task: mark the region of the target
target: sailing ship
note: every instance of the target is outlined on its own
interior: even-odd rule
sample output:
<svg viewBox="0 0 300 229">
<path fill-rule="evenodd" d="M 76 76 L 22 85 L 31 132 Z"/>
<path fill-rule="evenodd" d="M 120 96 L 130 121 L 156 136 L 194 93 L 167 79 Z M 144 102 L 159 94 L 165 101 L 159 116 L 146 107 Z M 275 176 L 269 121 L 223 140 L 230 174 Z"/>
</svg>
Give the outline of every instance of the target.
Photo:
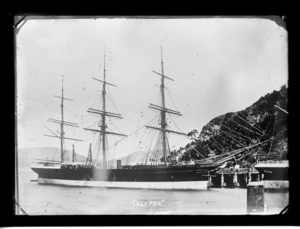
<svg viewBox="0 0 300 229">
<path fill-rule="evenodd" d="M 47 135 L 50 137 L 55 137 L 60 139 L 61 143 L 61 162 L 52 163 L 48 161 L 42 162 L 38 165 L 32 165 L 31 169 L 38 174 L 38 183 L 49 184 L 80 186 L 116 187 L 131 188 L 168 189 L 207 189 L 208 175 L 209 170 L 216 168 L 219 164 L 208 163 L 189 165 L 174 165 L 167 162 L 168 152 L 169 147 L 167 137 L 168 134 L 172 134 L 187 135 L 183 133 L 167 129 L 166 113 L 181 116 L 181 112 L 167 108 L 165 100 L 165 79 L 175 81 L 164 74 L 164 66 L 162 48 L 161 49 L 161 72 L 152 71 L 161 77 L 160 91 L 161 93 L 161 105 L 150 104 L 149 108 L 160 111 L 160 127 L 148 126 L 145 127 L 159 132 L 162 144 L 163 163 L 157 164 L 150 164 L 146 162 L 139 165 L 121 165 L 121 161 L 118 159 L 116 168 L 107 167 L 106 150 L 107 152 L 106 138 L 108 135 L 125 136 L 124 134 L 108 131 L 106 117 L 115 118 L 122 118 L 121 114 L 119 114 L 107 111 L 106 104 L 106 87 L 115 85 L 106 81 L 105 54 L 104 55 L 104 65 L 103 80 L 92 78 L 102 84 L 102 110 L 89 108 L 88 112 L 101 116 L 101 124 L 100 129 L 83 128 L 86 130 L 94 132 L 98 134 L 102 145 L 102 160 L 101 167 L 92 162 L 91 147 L 90 144 L 89 153 L 86 163 L 76 163 L 74 160 L 74 147 L 73 150 L 73 159 L 72 163 L 64 162 L 64 140 L 70 140 L 81 141 L 78 139 L 69 138 L 64 136 L 64 126 L 78 127 L 77 123 L 68 122 L 64 120 L 64 100 L 71 100 L 64 97 L 64 92 L 62 86 L 62 95 L 57 97 L 61 99 L 61 120 L 53 119 L 47 120 L 55 123 L 60 124 L 60 136 L 56 135 Z"/>
<path fill-rule="evenodd" d="M 90 131 L 98 134 L 102 150 L 102 162 L 100 166 L 92 161 L 92 152 L 90 143 L 88 156 L 85 163 L 79 163 L 74 161 L 75 152 L 73 145 L 73 159 L 71 163 L 64 160 L 64 140 L 69 140 L 82 141 L 78 139 L 69 138 L 64 136 L 64 126 L 79 127 L 76 123 L 64 121 L 64 100 L 71 100 L 64 97 L 64 92 L 62 86 L 62 95 L 57 97 L 61 99 L 61 120 L 53 119 L 47 120 L 55 123 L 60 124 L 60 135 L 55 134 L 48 136 L 59 138 L 61 142 L 61 161 L 56 163 L 47 161 L 41 162 L 37 165 L 32 165 L 31 169 L 38 174 L 38 183 L 43 184 L 65 185 L 72 186 L 93 186 L 102 187 L 125 188 L 167 189 L 199 190 L 208 188 L 209 175 L 219 169 L 225 162 L 234 158 L 245 151 L 265 143 L 263 142 L 211 158 L 206 158 L 202 160 L 198 160 L 193 164 L 188 164 L 170 163 L 168 159 L 171 156 L 168 138 L 169 134 L 174 134 L 186 136 L 185 133 L 169 130 L 166 115 L 167 114 L 178 116 L 182 116 L 179 111 L 167 108 L 165 96 L 165 80 L 175 81 L 164 74 L 163 52 L 161 46 L 161 72 L 152 71 L 161 77 L 160 82 L 160 105 L 150 104 L 148 107 L 159 112 L 160 120 L 159 127 L 149 126 L 145 125 L 146 128 L 159 132 L 159 142 L 161 143 L 162 153 L 161 163 L 150 161 L 146 159 L 144 163 L 136 165 L 121 164 L 121 160 L 117 160 L 117 167 L 107 166 L 109 162 L 106 155 L 108 147 L 106 143 L 107 136 L 111 135 L 127 137 L 123 134 L 109 131 L 107 125 L 107 117 L 112 118 L 123 119 L 122 115 L 114 112 L 107 111 L 106 102 L 106 86 L 117 86 L 106 81 L 105 53 L 104 56 L 104 63 L 103 80 L 92 78 L 102 84 L 102 110 L 91 108 L 88 109 L 88 113 L 99 115 L 101 124 L 98 129 L 84 128 L 86 131 Z M 197 150 L 192 147 L 188 150 Z"/>
</svg>

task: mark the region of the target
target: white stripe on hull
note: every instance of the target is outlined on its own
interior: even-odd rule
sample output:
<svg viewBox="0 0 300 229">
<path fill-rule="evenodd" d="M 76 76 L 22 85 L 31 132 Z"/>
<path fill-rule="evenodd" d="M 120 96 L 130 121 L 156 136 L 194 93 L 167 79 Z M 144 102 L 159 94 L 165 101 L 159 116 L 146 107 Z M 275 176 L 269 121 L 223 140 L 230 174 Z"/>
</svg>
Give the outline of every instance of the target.
<svg viewBox="0 0 300 229">
<path fill-rule="evenodd" d="M 206 190 L 208 186 L 208 181 L 201 181 L 167 182 L 120 182 L 98 181 L 94 181 L 72 180 L 50 179 L 42 178 L 38 178 L 38 183 L 43 184 L 51 184 L 67 186 L 91 187 L 95 187 L 116 188 L 121 188 L 144 189 L 156 189 L 177 190 Z"/>
</svg>

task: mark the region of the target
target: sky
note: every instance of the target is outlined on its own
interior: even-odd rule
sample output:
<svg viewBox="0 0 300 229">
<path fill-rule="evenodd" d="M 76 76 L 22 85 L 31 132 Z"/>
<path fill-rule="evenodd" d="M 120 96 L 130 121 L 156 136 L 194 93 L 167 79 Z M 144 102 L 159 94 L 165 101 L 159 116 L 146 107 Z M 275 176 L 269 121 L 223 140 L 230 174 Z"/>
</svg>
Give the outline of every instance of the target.
<svg viewBox="0 0 300 229">
<path fill-rule="evenodd" d="M 52 96 L 61 96 L 62 74 L 64 78 L 64 96 L 75 101 L 65 101 L 65 120 L 78 123 L 80 128 L 65 127 L 66 136 L 81 139 L 85 142 L 66 141 L 65 148 L 70 150 L 75 143 L 77 153 L 87 155 L 89 143 L 96 142 L 97 135 L 81 128 L 95 127 L 100 118 L 87 112 L 88 108 L 101 109 L 101 98 L 102 84 L 91 78 L 103 79 L 103 71 L 104 53 L 106 53 L 106 80 L 118 87 L 107 86 L 107 111 L 123 114 L 123 120 L 112 119 L 108 122 L 109 130 L 129 135 L 127 139 L 111 136 L 109 144 L 115 154 L 121 156 L 134 152 L 138 149 L 145 150 L 147 146 L 140 139 L 147 135 L 145 128 L 135 133 L 135 131 L 156 117 L 158 113 L 148 108 L 149 103 L 160 104 L 160 76 L 152 72 L 161 70 L 161 45 L 163 49 L 164 71 L 166 76 L 171 77 L 174 81 L 166 80 L 166 103 L 168 108 L 180 111 L 183 116 L 168 118 L 170 129 L 186 133 L 194 129 L 200 130 L 213 118 L 226 113 L 242 110 L 256 102 L 260 97 L 279 88 L 288 81 L 288 53 L 287 31 L 271 20 L 258 18 L 204 18 L 148 19 L 126 18 L 70 19 L 33 20 L 29 19 L 20 30 L 16 37 L 17 127 L 17 139 L 18 147 L 61 147 L 58 139 L 43 136 L 50 133 L 47 127 L 58 134 L 59 126 L 53 123 L 47 122 L 48 118 L 60 119 L 60 100 Z M 184 136 L 174 136 L 175 140 L 170 139 L 170 147 L 179 148 L 190 141 Z M 122 139 L 115 148 L 113 144 Z"/>
</svg>

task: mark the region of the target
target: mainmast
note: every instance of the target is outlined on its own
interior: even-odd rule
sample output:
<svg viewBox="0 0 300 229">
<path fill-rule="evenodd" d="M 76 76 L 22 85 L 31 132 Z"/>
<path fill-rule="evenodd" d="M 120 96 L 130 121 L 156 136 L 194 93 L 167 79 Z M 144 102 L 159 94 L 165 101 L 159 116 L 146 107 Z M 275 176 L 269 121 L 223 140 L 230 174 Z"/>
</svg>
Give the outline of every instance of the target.
<svg viewBox="0 0 300 229">
<path fill-rule="evenodd" d="M 150 108 L 161 111 L 160 112 L 161 122 L 160 124 L 161 128 L 154 127 L 150 126 L 145 127 L 150 128 L 161 131 L 162 141 L 163 153 L 164 159 L 164 163 L 167 164 L 167 148 L 169 148 L 167 141 L 167 133 L 173 133 L 187 136 L 185 135 L 187 134 L 175 131 L 172 131 L 167 129 L 166 114 L 167 113 L 179 116 L 183 116 L 180 113 L 180 112 L 166 108 L 165 95 L 164 88 L 165 90 L 165 85 L 164 78 L 174 81 L 172 78 L 168 77 L 164 74 L 164 67 L 163 56 L 162 45 L 161 47 L 161 73 L 154 71 L 153 72 L 161 76 L 161 83 L 160 87 L 161 95 L 161 106 L 150 104 L 149 107 Z"/>
<path fill-rule="evenodd" d="M 167 159 L 167 151 L 166 134 L 166 125 L 167 127 L 166 118 L 166 112 L 164 111 L 161 111 L 161 126 L 162 130 L 163 150 L 164 160 L 166 163 Z M 164 77 L 161 77 L 161 86 L 160 84 L 161 90 L 162 106 L 165 111 L 165 101 L 164 87 L 165 89 L 164 82 Z M 163 57 L 162 46 L 161 47 L 161 74 L 164 75 Z"/>
<path fill-rule="evenodd" d="M 63 140 L 64 134 L 64 108 L 63 110 L 64 106 L 64 98 L 63 81 L 63 74 L 62 77 L 62 89 L 61 106 L 61 122 L 60 127 L 61 125 L 61 132 L 60 130 L 61 136 L 60 134 L 61 138 L 60 136 L 61 144 L 61 162 L 63 162 L 64 146 L 64 138 Z"/>
<path fill-rule="evenodd" d="M 91 108 L 88 109 L 88 112 L 100 115 L 102 120 L 100 128 L 100 130 L 96 129 L 83 128 L 87 130 L 100 133 L 100 141 L 102 142 L 103 160 L 103 169 L 107 169 L 106 150 L 106 142 L 105 144 L 106 135 L 110 134 L 114 135 L 123 136 L 128 136 L 123 134 L 107 131 L 106 118 L 106 116 L 122 119 L 124 118 L 119 114 L 106 111 L 106 85 L 108 85 L 116 87 L 116 85 L 106 82 L 106 70 L 105 61 L 106 57 L 104 53 L 104 64 L 103 77 L 103 81 L 95 78 L 92 79 L 99 81 L 103 83 L 102 90 L 102 102 L 103 102 L 102 106 L 102 110 L 99 110 Z"/>
<path fill-rule="evenodd" d="M 55 123 L 60 124 L 60 136 L 55 134 L 55 133 L 50 130 L 54 135 L 44 135 L 50 137 L 55 137 L 60 139 L 61 143 L 61 163 L 65 162 L 64 161 L 64 142 L 65 138 L 67 140 L 84 141 L 82 140 L 72 138 L 64 137 L 65 133 L 64 132 L 64 126 L 67 125 L 65 126 L 79 127 L 77 123 L 70 122 L 64 121 L 64 100 L 74 101 L 70 99 L 64 97 L 63 80 L 63 74 L 62 77 L 62 92 L 61 97 L 59 96 L 55 96 L 55 95 L 53 96 L 61 99 L 61 106 L 60 104 L 61 110 L 61 120 L 53 119 L 49 118 L 47 121 Z"/>
<path fill-rule="evenodd" d="M 76 156 L 75 149 L 74 145 L 72 145 L 73 149 L 72 154 L 72 161 L 73 163 L 77 161 Z"/>
<path fill-rule="evenodd" d="M 105 142 L 106 132 L 105 134 L 106 128 L 106 119 L 105 115 L 106 109 L 106 97 L 105 99 L 106 91 L 106 74 L 105 61 L 106 57 L 104 52 L 104 74 L 104 80 L 102 94 L 103 106 L 102 110 L 103 108 L 104 113 L 102 115 L 102 127 L 101 125 L 102 133 L 102 141 L 103 159 L 103 168 L 106 169 L 106 146 Z M 101 134 L 100 137 L 101 139 Z"/>
</svg>

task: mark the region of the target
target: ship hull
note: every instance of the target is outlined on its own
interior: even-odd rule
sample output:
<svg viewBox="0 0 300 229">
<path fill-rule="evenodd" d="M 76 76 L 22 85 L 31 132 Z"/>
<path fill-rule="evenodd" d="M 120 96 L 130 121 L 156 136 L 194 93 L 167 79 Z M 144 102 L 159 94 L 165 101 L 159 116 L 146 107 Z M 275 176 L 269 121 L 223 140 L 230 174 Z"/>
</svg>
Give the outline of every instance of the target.
<svg viewBox="0 0 300 229">
<path fill-rule="evenodd" d="M 97 169 L 92 167 L 60 166 L 55 167 L 39 166 L 31 166 L 32 170 L 38 174 L 38 182 L 41 184 L 50 184 L 57 185 L 76 186 L 98 187 L 119 188 L 134 188 L 157 189 L 171 189 L 196 190 L 207 189 L 208 179 L 208 170 L 195 166 L 172 167 L 152 168 L 130 168 L 122 169 L 124 168 L 116 169 Z"/>
</svg>

